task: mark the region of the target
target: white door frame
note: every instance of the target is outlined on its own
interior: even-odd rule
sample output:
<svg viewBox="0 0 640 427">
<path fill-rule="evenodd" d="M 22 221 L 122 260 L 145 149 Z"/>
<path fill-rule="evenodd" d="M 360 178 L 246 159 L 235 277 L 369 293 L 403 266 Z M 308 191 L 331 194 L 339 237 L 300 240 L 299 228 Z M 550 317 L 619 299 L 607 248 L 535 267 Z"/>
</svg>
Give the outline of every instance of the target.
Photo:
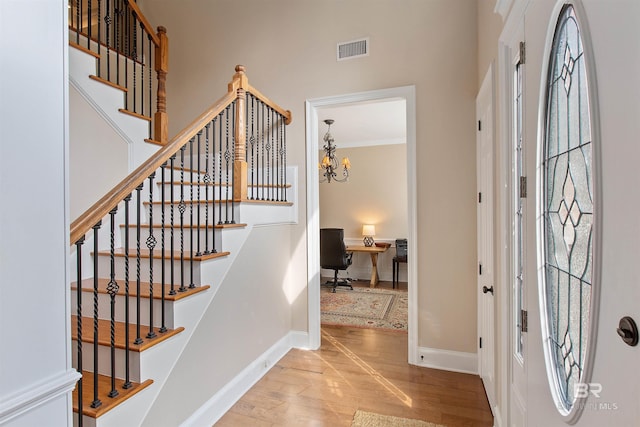
<svg viewBox="0 0 640 427">
<path fill-rule="evenodd" d="M 402 99 L 406 100 L 407 152 L 408 227 L 408 360 L 412 364 L 418 364 L 418 335 L 417 286 L 418 280 L 417 213 L 416 154 L 416 112 L 415 85 L 306 100 L 305 104 L 306 116 L 306 140 L 307 160 L 306 164 L 307 222 L 307 260 L 308 272 L 307 279 L 309 348 L 316 349 L 320 347 L 320 287 L 319 220 L 318 129 L 318 109 L 358 102 L 392 99 Z"/>
</svg>

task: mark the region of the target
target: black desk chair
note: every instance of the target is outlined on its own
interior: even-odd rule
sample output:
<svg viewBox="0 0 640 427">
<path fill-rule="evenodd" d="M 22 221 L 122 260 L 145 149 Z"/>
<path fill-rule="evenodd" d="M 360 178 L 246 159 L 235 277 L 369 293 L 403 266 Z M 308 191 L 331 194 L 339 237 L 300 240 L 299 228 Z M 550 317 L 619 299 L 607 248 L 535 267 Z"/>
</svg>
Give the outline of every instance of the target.
<svg viewBox="0 0 640 427">
<path fill-rule="evenodd" d="M 399 263 L 407 263 L 407 239 L 396 239 L 395 243 L 396 245 L 396 254 L 393 259 L 393 288 L 395 289 L 398 282 L 399 272 Z"/>
<path fill-rule="evenodd" d="M 352 254 L 347 254 L 344 242 L 344 230 L 336 228 L 324 228 L 320 230 L 320 260 L 321 268 L 334 270 L 334 279 L 325 283 L 333 286 L 332 292 L 336 292 L 336 286 L 345 286 L 354 289 L 346 280 L 338 280 L 338 271 L 347 269 L 352 262 Z"/>
</svg>

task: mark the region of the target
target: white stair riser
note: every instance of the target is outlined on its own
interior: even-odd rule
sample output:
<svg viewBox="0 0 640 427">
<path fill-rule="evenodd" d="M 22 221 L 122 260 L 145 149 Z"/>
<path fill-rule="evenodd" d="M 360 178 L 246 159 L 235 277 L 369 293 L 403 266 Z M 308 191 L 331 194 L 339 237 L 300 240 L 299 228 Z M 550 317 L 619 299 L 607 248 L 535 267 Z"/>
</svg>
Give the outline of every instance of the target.
<svg viewBox="0 0 640 427">
<path fill-rule="evenodd" d="M 230 202 L 226 203 L 194 203 L 192 207 L 189 202 L 185 201 L 185 210 L 182 216 L 182 222 L 184 226 L 192 223 L 192 211 L 193 213 L 193 224 L 199 224 L 204 225 L 208 217 L 208 225 L 214 225 L 219 223 L 221 218 L 220 213 L 222 210 L 222 221 L 231 221 L 233 211 L 235 211 L 233 217 L 236 223 L 240 222 L 239 211 L 239 204 Z M 179 201 L 177 198 L 175 204 L 165 203 L 164 212 L 165 224 L 171 224 L 171 213 L 173 210 L 173 222 L 174 226 L 179 227 L 181 218 L 179 207 Z M 161 222 L 162 214 L 162 205 L 155 202 L 152 206 L 152 212 L 153 222 L 157 224 Z M 148 204 L 144 206 L 147 211 L 146 221 L 149 222 L 148 208 Z M 200 215 L 200 220 L 198 223 L 198 211 Z"/>
<path fill-rule="evenodd" d="M 205 230 L 204 225 L 199 229 L 183 228 L 183 232 L 180 231 L 179 227 L 173 230 L 173 245 L 174 251 L 180 248 L 182 239 L 182 244 L 185 250 L 192 251 L 191 244 L 193 234 L 193 252 L 198 252 L 198 235 L 200 244 L 200 251 L 204 253 L 206 248 L 211 252 L 214 248 L 219 252 L 222 247 L 222 243 L 221 230 L 216 230 L 212 228 Z M 137 244 L 137 231 L 135 225 L 130 225 L 129 230 L 129 249 L 135 249 Z M 154 227 L 153 234 L 157 242 L 154 250 L 160 251 L 162 247 L 162 229 Z M 165 227 L 164 236 L 165 253 L 169 253 L 171 246 L 171 230 Z M 141 227 L 141 247 L 146 249 L 146 241 L 151 230 L 147 227 Z M 125 240 L 124 235 L 124 227 L 121 227 L 122 241 L 124 245 Z"/>
<path fill-rule="evenodd" d="M 98 315 L 99 319 L 110 320 L 110 297 L 108 294 L 98 293 L 98 300 L 99 308 Z M 82 317 L 93 317 L 93 292 L 84 290 L 82 293 Z M 121 322 L 125 322 L 125 298 L 122 294 L 115 297 L 115 320 Z M 153 298 L 153 321 L 155 327 L 162 327 L 162 300 Z M 145 325 L 149 325 L 150 313 L 149 298 L 141 298 L 140 303 L 140 313 L 141 323 Z M 174 309 L 175 302 L 171 301 L 165 301 L 165 327 L 173 329 Z M 135 296 L 129 296 L 129 323 L 135 323 L 137 315 L 137 302 Z M 76 290 L 72 290 L 71 303 L 71 312 L 76 315 L 77 305 L 77 294 Z M 161 287 L 159 283 L 154 286 L 154 293 L 159 293 Z M 135 280 L 130 283 L 130 289 L 134 290 L 136 286 Z M 116 281 L 122 290 L 124 288 L 124 281 Z M 170 288 L 165 284 L 167 294 Z M 71 326 L 75 329 L 75 324 Z"/>
<path fill-rule="evenodd" d="M 98 373 L 104 375 L 111 376 L 111 350 L 109 346 L 102 346 L 98 345 Z M 93 343 L 82 342 L 82 362 L 84 371 L 93 371 L 94 362 L 93 355 L 94 357 Z M 130 372 L 130 381 L 135 382 L 141 382 L 140 375 L 140 363 L 141 353 L 130 351 L 129 356 L 130 362 L 129 366 Z M 124 349 L 115 348 L 115 376 L 120 379 L 124 379 L 126 375 L 125 358 L 125 353 Z M 77 341 L 72 340 L 72 360 L 73 366 L 77 368 L 77 360 L 78 355 L 77 350 Z M 143 328 L 140 333 L 143 341 L 148 330 Z M 83 331 L 83 333 L 88 333 L 92 334 L 92 331 Z M 134 335 L 131 340 L 135 339 Z"/>
<path fill-rule="evenodd" d="M 174 271 L 173 276 L 173 282 L 176 289 L 183 283 L 187 287 L 191 282 L 191 276 L 190 269 L 193 261 L 193 282 L 196 286 L 202 284 L 200 277 L 200 261 L 196 260 L 192 261 L 185 259 L 183 263 L 184 269 L 181 268 L 181 263 L 179 255 L 176 255 L 173 264 Z M 100 255 L 98 258 L 99 277 L 110 278 L 110 257 L 106 255 Z M 150 261 L 147 257 L 140 260 L 140 280 L 150 282 Z M 125 276 L 125 261 L 124 257 L 115 257 L 115 277 L 119 280 L 124 280 Z M 135 251 L 131 251 L 129 259 L 129 281 L 134 283 L 137 279 L 137 262 L 135 258 Z M 160 283 L 161 277 L 162 260 L 158 259 L 153 259 L 153 283 Z M 165 276 L 165 283 L 171 284 L 171 259 L 164 260 Z M 181 276 L 183 281 L 181 283 Z"/>
</svg>

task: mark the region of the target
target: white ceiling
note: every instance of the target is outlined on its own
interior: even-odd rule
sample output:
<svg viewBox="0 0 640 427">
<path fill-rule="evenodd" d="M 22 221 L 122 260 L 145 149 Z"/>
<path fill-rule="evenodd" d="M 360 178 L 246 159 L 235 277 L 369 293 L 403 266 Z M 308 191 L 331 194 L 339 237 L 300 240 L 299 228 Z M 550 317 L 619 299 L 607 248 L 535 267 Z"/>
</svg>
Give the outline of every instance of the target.
<svg viewBox="0 0 640 427">
<path fill-rule="evenodd" d="M 354 147 L 378 145 L 399 144 L 406 143 L 406 100 L 391 99 L 379 101 L 364 102 L 318 109 L 319 148 L 325 144 L 322 139 L 327 130 L 327 126 L 324 122 L 325 119 L 333 119 L 335 123 L 331 124 L 331 133 L 334 138 L 337 147 Z"/>
</svg>

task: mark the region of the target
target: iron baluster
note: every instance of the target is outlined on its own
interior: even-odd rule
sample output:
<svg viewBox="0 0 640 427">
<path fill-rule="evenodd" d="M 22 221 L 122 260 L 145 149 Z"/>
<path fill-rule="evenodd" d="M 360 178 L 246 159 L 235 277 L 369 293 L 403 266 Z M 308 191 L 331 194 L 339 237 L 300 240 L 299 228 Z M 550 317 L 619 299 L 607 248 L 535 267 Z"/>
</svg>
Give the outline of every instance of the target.
<svg viewBox="0 0 640 427">
<path fill-rule="evenodd" d="M 201 217 L 200 219 L 201 201 L 201 175 L 200 171 L 201 163 L 201 156 L 200 152 L 201 148 L 201 137 L 202 131 L 201 129 L 197 135 L 197 219 L 196 223 L 197 231 L 196 235 L 197 237 L 197 247 L 196 256 L 200 256 L 202 255 L 200 243 L 200 231 L 201 233 L 200 225 Z"/>
<path fill-rule="evenodd" d="M 140 113 L 142 115 L 144 115 L 144 107 L 145 103 L 144 101 L 145 79 L 145 53 L 144 32 L 145 34 L 144 26 L 141 20 L 139 22 L 141 35 L 140 36 L 141 55 L 140 62 L 140 72 L 141 76 L 140 87 L 140 106 L 141 104 Z"/>
<path fill-rule="evenodd" d="M 283 183 L 283 190 L 284 194 L 283 201 L 287 202 L 287 160 L 286 137 L 286 124 L 283 119 L 282 127 L 283 141 L 283 168 L 284 172 Z"/>
<path fill-rule="evenodd" d="M 237 122 L 235 115 L 236 113 L 236 108 L 231 109 L 232 115 L 232 126 L 233 126 L 231 138 L 231 144 L 232 146 L 230 154 L 231 162 L 231 219 L 229 222 L 231 224 L 235 224 L 235 219 L 234 215 L 235 209 L 235 200 L 234 196 L 235 192 L 235 162 L 236 142 L 235 138 Z M 229 198 L 229 187 L 227 184 L 227 201 Z M 227 161 L 227 167 L 229 167 L 229 161 Z M 228 217 L 228 211 L 227 213 L 227 219 Z"/>
<path fill-rule="evenodd" d="M 124 34 L 126 41 L 125 43 L 126 47 L 126 56 L 124 62 L 125 62 L 124 75 L 125 82 L 124 84 L 128 89 L 128 64 L 131 57 L 131 44 L 130 23 L 131 13 L 128 5 L 127 0 L 123 0 L 125 9 L 124 14 L 124 24 L 126 29 Z M 124 98 L 124 106 L 125 110 L 128 110 L 128 106 L 129 92 L 126 92 Z"/>
<path fill-rule="evenodd" d="M 149 176 L 149 235 L 146 240 L 146 244 L 149 251 L 149 306 L 149 331 L 146 336 L 146 338 L 153 338 L 157 336 L 154 330 L 153 316 L 154 312 L 153 305 L 153 288 L 154 284 L 153 281 L 154 259 L 153 254 L 157 241 L 153 233 L 153 181 L 155 177 L 155 172 Z"/>
<path fill-rule="evenodd" d="M 122 24 L 122 14 L 123 12 L 121 4 L 121 0 L 116 0 L 116 4 L 114 12 L 115 18 L 115 24 L 114 28 L 115 36 L 115 49 L 117 53 L 116 56 L 116 83 L 120 86 L 120 58 L 122 51 L 120 35 L 120 31 Z"/>
<path fill-rule="evenodd" d="M 106 44 L 107 66 L 107 80 L 111 81 L 110 80 L 110 36 L 109 38 L 110 32 L 110 28 L 112 20 L 110 13 L 110 0 L 106 0 L 106 12 L 104 18 L 105 23 L 106 27 L 105 30 Z"/>
<path fill-rule="evenodd" d="M 76 0 L 76 43 L 80 45 L 80 38 L 79 40 L 81 25 L 81 18 L 82 4 L 81 0 Z"/>
<path fill-rule="evenodd" d="M 137 46 L 137 17 L 135 13 L 136 12 L 132 12 L 133 22 L 133 51 L 131 55 L 132 60 L 133 74 L 133 95 L 133 112 L 137 112 L 137 87 L 137 51 L 138 47 Z"/>
<path fill-rule="evenodd" d="M 124 242 L 125 282 L 125 381 L 122 387 L 125 389 L 131 388 L 132 384 L 130 380 L 130 354 L 129 350 L 130 346 L 130 336 L 129 327 L 130 323 L 129 314 L 130 309 L 129 308 L 130 303 L 129 300 L 130 295 L 129 284 L 129 240 L 130 228 L 129 224 L 130 206 L 129 204 L 133 195 L 130 193 L 124 198 L 125 206 L 125 231 Z"/>
<path fill-rule="evenodd" d="M 180 169 L 180 201 L 178 206 L 180 214 L 180 286 L 179 291 L 182 292 L 186 291 L 187 289 L 184 284 L 184 214 L 186 210 L 186 205 L 184 201 L 184 153 L 186 148 L 186 144 L 181 147 L 180 162 L 181 160 Z"/>
<path fill-rule="evenodd" d="M 209 247 L 209 187 L 210 183 L 209 168 L 209 158 L 210 136 L 210 129 L 213 121 L 206 124 L 205 131 L 205 174 L 203 180 L 204 180 L 205 194 L 205 249 L 204 254 L 210 254 Z"/>
<path fill-rule="evenodd" d="M 194 197 L 193 190 L 194 186 L 193 179 L 193 166 L 194 168 L 193 159 L 193 138 L 189 139 L 190 165 L 190 181 L 189 185 L 190 189 L 190 201 L 189 205 L 190 215 L 190 228 L 189 226 L 190 234 L 190 261 L 189 259 L 190 279 L 189 288 L 194 288 L 195 286 L 193 282 L 193 276 L 194 248 L 194 217 L 193 213 L 194 201 Z"/>
<path fill-rule="evenodd" d="M 148 89 L 149 98 L 148 103 L 149 107 L 149 117 L 152 117 L 152 74 L 153 54 L 151 34 L 147 32 L 148 42 L 148 55 L 149 59 L 147 62 L 149 91 Z M 149 139 L 153 138 L 152 137 L 152 122 L 150 119 L 148 124 L 149 128 Z"/>
<path fill-rule="evenodd" d="M 262 150 L 260 160 L 261 158 L 261 170 L 262 180 L 261 193 L 262 195 L 261 200 L 265 200 L 265 142 L 265 106 L 264 102 L 261 102 L 262 106 L 262 133 L 261 137 L 262 141 L 262 147 L 261 145 Z"/>
<path fill-rule="evenodd" d="M 92 6 L 92 0 L 88 0 L 87 9 L 87 18 L 88 16 L 87 23 L 88 21 L 87 30 L 88 28 L 87 35 L 88 33 L 87 42 L 87 49 L 91 50 L 92 30 L 92 12 L 91 14 Z"/>
<path fill-rule="evenodd" d="M 170 207 L 171 205 L 170 214 L 170 274 L 171 282 L 169 295 L 176 295 L 175 285 L 174 264 L 174 211 L 175 207 L 174 205 L 175 201 L 174 196 L 174 162 L 176 157 L 174 153 L 174 155 L 170 157 L 170 169 L 171 173 L 170 180 Z"/>
<path fill-rule="evenodd" d="M 267 127 L 268 135 L 267 133 L 266 156 L 266 182 L 265 182 L 267 194 L 267 200 L 271 200 L 271 191 L 270 186 L 271 182 L 271 178 L 270 174 L 271 170 L 270 155 L 272 150 L 273 136 L 273 130 L 271 124 L 272 111 L 270 107 L 267 110 Z"/>
<path fill-rule="evenodd" d="M 86 238 L 83 236 L 76 242 L 77 272 L 77 292 L 76 296 L 77 304 L 76 310 L 77 324 L 77 337 L 76 341 L 77 355 L 77 370 L 81 375 L 83 370 L 82 357 L 83 353 L 82 348 L 82 246 Z M 83 423 L 83 398 L 83 382 L 81 377 L 77 382 L 78 398 L 78 426 L 82 427 Z"/>
<path fill-rule="evenodd" d="M 255 199 L 254 195 L 255 185 L 255 168 L 254 170 L 255 155 L 254 151 L 255 147 L 255 101 L 255 97 L 251 94 L 251 135 L 249 139 L 251 150 L 251 162 L 250 166 L 251 174 L 250 172 L 251 180 L 251 194 L 250 199 L 253 200 Z"/>
<path fill-rule="evenodd" d="M 101 63 L 101 47 L 102 41 L 101 26 L 101 15 L 102 9 L 101 4 L 101 0 L 97 0 L 98 2 L 97 30 L 98 34 L 97 35 L 97 42 L 96 40 L 97 48 L 97 74 L 100 78 L 102 74 Z"/>
<path fill-rule="evenodd" d="M 217 201 L 219 210 L 218 220 L 218 224 L 223 224 L 222 207 L 223 206 L 222 199 L 222 188 L 223 184 L 222 175 L 222 139 L 223 141 L 222 132 L 222 115 L 224 111 L 219 114 L 220 121 L 219 124 L 219 150 L 217 158 L 218 166 L 219 179 L 218 183 L 219 189 L 218 191 L 219 195 L 219 200 Z"/>
<path fill-rule="evenodd" d="M 275 200 L 279 202 L 280 177 L 280 148 L 279 125 L 279 113 L 276 112 L 274 117 L 275 123 L 274 122 L 275 141 L 276 141 L 274 149 L 275 159 L 275 172 L 274 172 L 276 176 L 275 181 L 276 187 L 275 185 L 274 192 Z"/>
<path fill-rule="evenodd" d="M 165 179 L 165 170 L 167 166 L 167 162 L 164 162 L 161 166 L 161 323 L 160 332 L 163 333 L 167 331 L 165 320 L 165 292 L 166 288 L 165 265 L 165 188 L 166 184 Z"/>
<path fill-rule="evenodd" d="M 225 224 L 229 224 L 229 174 L 229 162 L 230 158 L 229 143 L 229 116 L 230 106 L 226 106 L 225 137 L 225 141 L 226 141 L 224 157 L 225 159 L 225 200 Z"/>
<path fill-rule="evenodd" d="M 136 189 L 137 200 L 136 219 L 136 312 L 136 339 L 134 340 L 134 344 L 139 345 L 143 343 L 140 330 L 141 326 L 141 297 L 140 293 L 141 285 L 141 191 L 143 188 L 143 184 L 140 184 Z"/>
<path fill-rule="evenodd" d="M 99 325 L 98 298 L 98 289 L 99 281 L 98 283 L 99 271 L 97 257 L 96 255 L 93 262 L 94 267 L 93 288 L 93 300 L 94 304 L 93 317 L 94 334 L 93 335 L 93 368 L 94 372 L 98 371 L 99 362 L 98 353 L 98 329 Z M 98 397 L 98 375 L 94 375 L 94 397 L 90 407 L 97 408 L 103 404 Z M 98 254 L 98 250 L 99 230 L 102 223 L 101 221 L 93 226 L 94 234 L 94 254 Z"/>
<path fill-rule="evenodd" d="M 112 398 L 119 395 L 115 385 L 115 297 L 119 289 L 119 287 L 115 279 L 115 216 L 117 212 L 117 206 L 109 212 L 110 216 L 110 280 L 107 286 L 107 292 L 110 298 L 110 351 L 111 373 L 110 377 L 111 383 L 111 389 L 107 396 Z"/>
</svg>

